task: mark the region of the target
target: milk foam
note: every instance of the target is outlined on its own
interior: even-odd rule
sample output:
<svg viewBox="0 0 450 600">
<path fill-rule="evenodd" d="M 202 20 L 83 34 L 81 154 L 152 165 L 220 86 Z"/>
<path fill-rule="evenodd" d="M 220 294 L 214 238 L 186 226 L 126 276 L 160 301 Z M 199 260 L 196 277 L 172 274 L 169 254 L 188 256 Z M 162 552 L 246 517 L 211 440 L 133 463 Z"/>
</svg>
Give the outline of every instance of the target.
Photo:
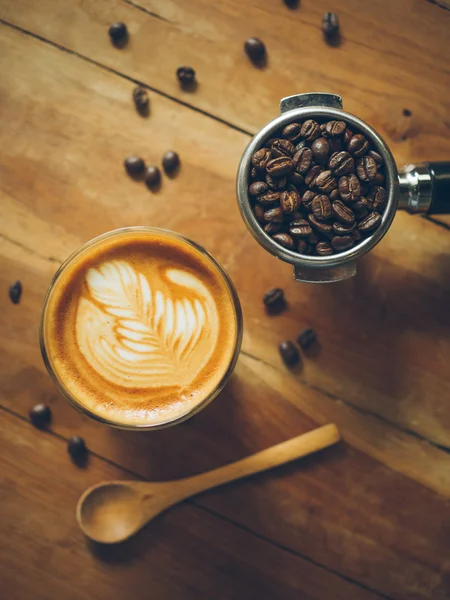
<svg viewBox="0 0 450 600">
<path fill-rule="evenodd" d="M 219 317 L 214 299 L 208 289 L 195 275 L 176 269 L 155 270 L 150 281 L 131 264 L 124 260 L 111 260 L 88 270 L 85 277 L 87 292 L 80 296 L 77 310 L 75 328 L 78 347 L 89 365 L 106 381 L 127 388 L 147 389 L 168 386 L 186 387 L 193 382 L 214 351 L 219 334 Z"/>
</svg>

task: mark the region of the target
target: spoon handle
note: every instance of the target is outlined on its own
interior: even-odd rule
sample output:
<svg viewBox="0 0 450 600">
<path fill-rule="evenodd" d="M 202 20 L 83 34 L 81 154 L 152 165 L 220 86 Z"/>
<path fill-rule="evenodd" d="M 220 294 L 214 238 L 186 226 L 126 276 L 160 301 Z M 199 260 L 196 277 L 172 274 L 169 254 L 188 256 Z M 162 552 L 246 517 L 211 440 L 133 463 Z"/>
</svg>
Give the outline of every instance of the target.
<svg viewBox="0 0 450 600">
<path fill-rule="evenodd" d="M 202 474 L 180 480 L 178 489 L 183 499 L 206 490 L 289 462 L 327 447 L 339 441 L 341 436 L 335 424 L 328 424 L 254 454 L 248 457 L 230 464 Z"/>
</svg>

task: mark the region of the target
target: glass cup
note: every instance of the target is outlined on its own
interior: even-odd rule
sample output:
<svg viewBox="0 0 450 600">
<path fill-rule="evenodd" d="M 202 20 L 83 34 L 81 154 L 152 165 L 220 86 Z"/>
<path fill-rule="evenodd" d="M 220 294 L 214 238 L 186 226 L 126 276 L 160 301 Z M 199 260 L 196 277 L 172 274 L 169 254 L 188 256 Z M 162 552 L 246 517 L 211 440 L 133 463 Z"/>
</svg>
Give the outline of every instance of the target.
<svg viewBox="0 0 450 600">
<path fill-rule="evenodd" d="M 189 418 L 201 410 L 213 400 L 225 386 L 234 369 L 241 347 L 243 328 L 242 311 L 236 290 L 226 271 L 212 255 L 200 245 L 175 232 L 153 227 L 129 227 L 115 230 L 99 236 L 88 242 L 68 257 L 55 274 L 48 289 L 45 299 L 41 317 L 39 334 L 41 351 L 45 365 L 51 377 L 59 390 L 70 403 L 93 419 L 117 428 L 132 430 L 140 430 L 159 429 L 174 425 Z M 95 248 L 117 237 L 121 237 L 134 234 L 156 236 L 176 240 L 192 250 L 202 255 L 223 282 L 228 293 L 229 306 L 234 316 L 235 329 L 234 346 L 228 365 L 216 386 L 203 398 L 186 412 L 156 423 L 122 423 L 117 420 L 111 420 L 83 404 L 76 394 L 69 390 L 62 379 L 54 360 L 49 342 L 49 305 L 54 293 L 62 283 L 67 270 L 79 261 Z"/>
</svg>

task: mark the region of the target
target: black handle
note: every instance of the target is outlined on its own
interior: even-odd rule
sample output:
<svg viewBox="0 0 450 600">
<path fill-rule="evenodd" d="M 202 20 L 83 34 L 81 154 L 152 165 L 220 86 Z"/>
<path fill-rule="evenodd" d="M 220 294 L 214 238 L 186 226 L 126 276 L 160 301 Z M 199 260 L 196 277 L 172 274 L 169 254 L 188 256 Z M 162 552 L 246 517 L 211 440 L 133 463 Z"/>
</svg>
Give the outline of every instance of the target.
<svg viewBox="0 0 450 600">
<path fill-rule="evenodd" d="M 427 163 L 429 168 L 432 182 L 431 191 L 431 202 L 427 214 L 450 214 L 450 162 L 431 162 Z"/>
</svg>

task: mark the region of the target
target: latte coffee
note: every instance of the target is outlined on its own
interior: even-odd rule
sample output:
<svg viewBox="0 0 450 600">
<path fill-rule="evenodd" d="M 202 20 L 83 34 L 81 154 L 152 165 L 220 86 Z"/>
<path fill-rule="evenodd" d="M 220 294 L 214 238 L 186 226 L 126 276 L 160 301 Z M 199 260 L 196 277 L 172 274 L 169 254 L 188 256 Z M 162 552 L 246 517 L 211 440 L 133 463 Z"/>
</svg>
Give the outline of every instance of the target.
<svg viewBox="0 0 450 600">
<path fill-rule="evenodd" d="M 240 347 L 242 332 L 241 311 L 235 290 L 224 270 L 204 249 L 174 233 L 152 228 L 136 227 L 113 231 L 93 240 L 69 258 L 58 271 L 48 291 L 41 322 L 41 348 L 47 368 L 66 397 L 90 415 L 112 425 L 132 428 L 161 427 L 183 420 L 207 404 L 223 387 L 235 364 Z"/>
</svg>

